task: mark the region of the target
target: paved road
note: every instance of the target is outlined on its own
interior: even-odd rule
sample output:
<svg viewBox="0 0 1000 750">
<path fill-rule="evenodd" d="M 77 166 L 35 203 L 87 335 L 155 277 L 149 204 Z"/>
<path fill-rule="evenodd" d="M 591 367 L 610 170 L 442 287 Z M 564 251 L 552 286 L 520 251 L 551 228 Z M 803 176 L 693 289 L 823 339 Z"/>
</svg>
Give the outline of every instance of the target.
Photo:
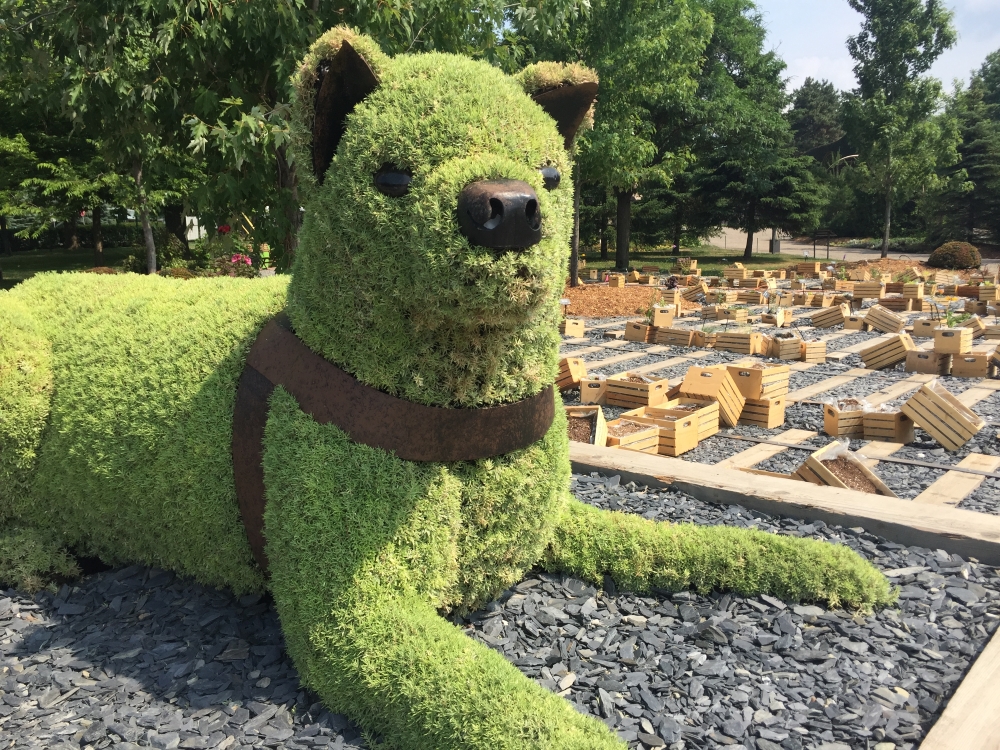
<svg viewBox="0 0 1000 750">
<path fill-rule="evenodd" d="M 830 247 L 829 258 L 832 262 L 839 261 L 854 262 L 864 260 L 877 261 L 880 257 L 879 250 L 836 248 Z M 735 256 L 742 253 L 746 243 L 746 233 L 736 229 L 725 228 L 723 232 L 710 240 L 712 244 L 726 248 L 732 248 Z M 813 244 L 799 243 L 788 240 L 782 240 L 782 254 L 799 255 L 805 252 L 810 260 L 813 256 Z M 772 233 L 768 230 L 754 234 L 754 254 L 767 254 Z M 908 259 L 918 261 L 927 260 L 928 253 L 907 253 L 889 252 L 889 259 Z M 817 260 L 827 260 L 827 254 L 825 245 L 817 243 L 815 256 Z"/>
</svg>

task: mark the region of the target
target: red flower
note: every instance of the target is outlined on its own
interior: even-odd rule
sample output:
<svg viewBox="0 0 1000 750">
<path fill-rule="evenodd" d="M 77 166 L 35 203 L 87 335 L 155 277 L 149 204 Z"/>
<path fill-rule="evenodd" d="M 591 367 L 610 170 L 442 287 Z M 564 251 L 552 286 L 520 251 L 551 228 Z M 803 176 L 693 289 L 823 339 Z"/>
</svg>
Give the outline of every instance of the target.
<svg viewBox="0 0 1000 750">
<path fill-rule="evenodd" d="M 226 224 L 218 227 L 218 231 L 222 234 L 226 234 L 230 233 L 231 229 L 230 225 Z"/>
</svg>

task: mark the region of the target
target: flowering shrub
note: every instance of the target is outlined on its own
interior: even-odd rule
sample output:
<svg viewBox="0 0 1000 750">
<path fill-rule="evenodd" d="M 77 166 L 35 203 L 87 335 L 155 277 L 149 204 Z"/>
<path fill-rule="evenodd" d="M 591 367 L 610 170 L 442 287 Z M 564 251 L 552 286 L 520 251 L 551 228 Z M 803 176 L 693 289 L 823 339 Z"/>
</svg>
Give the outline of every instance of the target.
<svg viewBox="0 0 1000 750">
<path fill-rule="evenodd" d="M 252 278 L 257 276 L 257 271 L 253 267 L 253 262 L 249 255 L 241 253 L 232 253 L 221 256 L 215 259 L 212 264 L 213 267 L 219 275 L 227 275 L 233 277 L 239 277 Z"/>
</svg>

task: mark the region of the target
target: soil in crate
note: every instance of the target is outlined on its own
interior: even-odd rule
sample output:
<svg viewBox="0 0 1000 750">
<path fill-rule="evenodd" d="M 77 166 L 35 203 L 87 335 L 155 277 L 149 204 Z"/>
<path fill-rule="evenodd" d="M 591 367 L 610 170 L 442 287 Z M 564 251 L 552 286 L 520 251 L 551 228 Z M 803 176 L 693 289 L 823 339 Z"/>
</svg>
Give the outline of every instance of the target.
<svg viewBox="0 0 1000 750">
<path fill-rule="evenodd" d="M 626 437 L 633 434 L 644 431 L 649 429 L 649 425 L 644 425 L 629 421 L 621 421 L 614 423 L 609 423 L 608 428 L 608 435 L 614 437 L 619 438 Z"/>
<path fill-rule="evenodd" d="M 851 489 L 872 494 L 878 494 L 878 488 L 869 478 L 865 476 L 853 462 L 846 458 L 842 457 L 832 460 L 822 461 L 823 465 L 833 474 Z"/>
<path fill-rule="evenodd" d="M 571 417 L 568 417 L 568 426 L 569 440 L 577 442 L 590 443 L 593 435 L 594 417 Z"/>
</svg>

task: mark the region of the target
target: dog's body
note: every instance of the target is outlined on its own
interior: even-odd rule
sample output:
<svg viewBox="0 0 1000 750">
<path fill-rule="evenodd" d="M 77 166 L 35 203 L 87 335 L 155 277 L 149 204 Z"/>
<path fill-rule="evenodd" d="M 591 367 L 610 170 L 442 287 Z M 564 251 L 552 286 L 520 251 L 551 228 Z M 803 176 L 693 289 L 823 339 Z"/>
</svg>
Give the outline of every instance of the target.
<svg viewBox="0 0 1000 750">
<path fill-rule="evenodd" d="M 369 40 L 338 28 L 317 42 L 298 75 L 297 150 L 307 208 L 293 280 L 178 280 L 135 277 L 42 276 L 3 296 L 0 308 L 0 524 L 40 545 L 42 538 L 113 563 L 142 561 L 242 591 L 270 586 L 290 651 L 303 679 L 327 703 L 399 748 L 620 748 L 606 726 L 528 680 L 500 656 L 468 639 L 437 613 L 479 607 L 516 581 L 534 564 L 600 581 L 606 572 L 633 589 L 718 586 L 865 604 L 886 599 L 884 580 L 845 549 L 736 530 L 669 527 L 589 508 L 570 498 L 566 423 L 560 411 L 543 439 L 511 453 L 468 462 L 413 462 L 355 442 L 333 424 L 317 424 L 282 387 L 271 398 L 263 444 L 269 582 L 254 562 L 236 501 L 231 447 L 233 406 L 249 348 L 266 322 L 285 308 L 299 337 L 313 350 L 370 386 L 422 405 L 472 409 L 520 401 L 552 384 L 558 350 L 556 324 L 571 206 L 570 167 L 562 133 L 527 93 L 591 83 L 576 69 L 553 81 L 536 68 L 514 80 L 485 65 L 440 54 L 386 59 Z M 531 244 L 513 249 L 476 245 L 458 231 L 454 208 L 469 187 L 493 180 L 517 181 L 519 209 L 542 220 Z"/>
</svg>

